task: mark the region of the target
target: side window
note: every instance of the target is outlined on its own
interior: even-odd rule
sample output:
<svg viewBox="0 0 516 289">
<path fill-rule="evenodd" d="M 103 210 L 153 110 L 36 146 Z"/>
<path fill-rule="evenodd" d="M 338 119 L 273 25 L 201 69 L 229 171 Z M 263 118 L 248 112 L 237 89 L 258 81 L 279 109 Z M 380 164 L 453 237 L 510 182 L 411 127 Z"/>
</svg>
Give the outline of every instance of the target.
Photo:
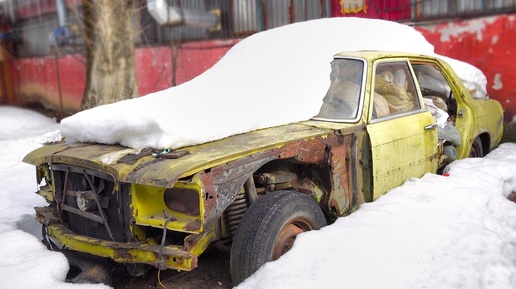
<svg viewBox="0 0 516 289">
<path fill-rule="evenodd" d="M 450 86 L 438 68 L 429 63 L 413 63 L 412 66 L 419 83 L 420 89 L 428 108 L 431 110 L 432 106 L 434 106 L 454 116 L 456 109 L 456 103 L 452 94 Z"/>
<path fill-rule="evenodd" d="M 395 62 L 386 62 L 376 65 L 375 74 L 373 104 L 373 118 L 380 118 L 386 116 L 393 115 L 421 109 L 421 105 L 419 101 L 412 76 L 407 62 L 401 61 Z"/>
<path fill-rule="evenodd" d="M 457 107 L 457 103 L 454 97 L 450 86 L 444 75 L 441 71 L 438 65 L 430 62 L 424 62 L 420 61 L 411 64 L 416 77 L 418 81 L 425 105 L 425 107 L 434 117 L 438 125 L 437 129 L 438 139 L 445 141 L 458 146 L 462 144 L 461 134 L 455 126 Z"/>
</svg>

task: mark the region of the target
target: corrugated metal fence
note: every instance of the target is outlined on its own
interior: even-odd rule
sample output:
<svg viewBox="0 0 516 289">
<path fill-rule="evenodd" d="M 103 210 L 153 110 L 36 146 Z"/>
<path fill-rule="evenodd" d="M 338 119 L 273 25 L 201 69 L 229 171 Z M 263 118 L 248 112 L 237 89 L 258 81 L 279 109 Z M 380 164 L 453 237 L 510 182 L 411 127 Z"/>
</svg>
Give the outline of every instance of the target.
<svg viewBox="0 0 516 289">
<path fill-rule="evenodd" d="M 416 22 L 442 20 L 489 15 L 500 13 L 516 12 L 516 0 L 166 0 L 169 6 L 202 11 L 217 11 L 220 15 L 221 29 L 215 30 L 192 27 L 173 27 L 159 26 L 147 10 L 147 0 L 134 0 L 135 12 L 134 22 L 135 32 L 135 41 L 137 45 L 156 45 L 213 39 L 224 39 L 242 37 L 261 31 L 296 22 L 327 17 L 339 16 L 341 5 L 359 4 L 367 6 L 367 11 L 355 16 L 378 18 L 406 22 Z M 5 46 L 15 57 L 28 57 L 52 55 L 52 39 L 50 35 L 59 26 L 56 5 L 56 0 L 2 0 L 0 4 L 0 20 L 9 22 L 8 37 L 4 32 L 4 42 L 12 41 Z M 81 38 L 82 32 L 82 13 L 80 7 L 81 0 L 66 0 L 70 25 L 79 32 L 79 37 L 69 43 L 73 44 L 60 49 L 65 53 L 84 53 L 84 42 Z"/>
</svg>

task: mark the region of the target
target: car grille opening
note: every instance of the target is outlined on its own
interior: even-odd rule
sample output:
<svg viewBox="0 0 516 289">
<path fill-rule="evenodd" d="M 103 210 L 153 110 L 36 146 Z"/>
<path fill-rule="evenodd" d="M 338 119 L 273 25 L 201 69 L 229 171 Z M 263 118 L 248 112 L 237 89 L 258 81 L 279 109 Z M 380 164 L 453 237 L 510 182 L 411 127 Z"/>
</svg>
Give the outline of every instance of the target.
<svg viewBox="0 0 516 289">
<path fill-rule="evenodd" d="M 124 184 L 117 186 L 110 175 L 102 172 L 70 166 L 53 164 L 52 169 L 54 172 L 54 178 L 56 182 L 56 195 L 55 199 L 58 216 L 67 227 L 75 233 L 81 235 L 109 241 L 126 242 L 132 240 L 130 229 L 130 215 L 128 186 Z"/>
</svg>

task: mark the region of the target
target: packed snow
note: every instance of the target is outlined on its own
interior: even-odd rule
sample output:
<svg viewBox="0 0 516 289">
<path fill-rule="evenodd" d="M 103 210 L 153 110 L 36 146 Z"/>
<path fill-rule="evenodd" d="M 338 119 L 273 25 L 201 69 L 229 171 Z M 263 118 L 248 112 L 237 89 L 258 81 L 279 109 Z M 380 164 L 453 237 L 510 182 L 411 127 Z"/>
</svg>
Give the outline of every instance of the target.
<svg viewBox="0 0 516 289">
<path fill-rule="evenodd" d="M 21 161 L 26 154 L 35 148 L 40 147 L 43 142 L 52 141 L 59 126 L 54 120 L 29 110 L 12 107 L 0 106 L 0 147 L 2 152 L 0 157 L 0 288 L 12 289 L 23 288 L 33 289 L 38 288 L 44 289 L 51 288 L 61 289 L 68 288 L 109 288 L 103 285 L 81 285 L 73 286 L 64 282 L 68 269 L 68 264 L 63 254 L 48 251 L 41 241 L 41 225 L 35 221 L 35 213 L 33 207 L 46 205 L 44 199 L 35 193 L 37 189 L 35 175 L 35 168 Z"/>
<path fill-rule="evenodd" d="M 101 106 L 78 113 L 61 121 L 61 132 L 68 142 L 93 142 L 109 144 L 117 143 L 137 149 L 146 147 L 174 149 L 220 139 L 225 137 L 258 129 L 311 119 L 318 113 L 324 96 L 330 84 L 330 64 L 335 54 L 344 51 L 376 50 L 399 51 L 434 55 L 434 48 L 419 32 L 406 25 L 383 20 L 345 17 L 322 19 L 292 24 L 255 34 L 239 42 L 213 67 L 198 77 L 184 84 L 138 98 Z M 485 97 L 487 81 L 482 72 L 467 63 L 443 57 L 454 69 L 469 90 L 479 98 Z"/>
<path fill-rule="evenodd" d="M 516 143 L 505 143 L 482 159 L 467 159 L 454 162 L 448 169 L 449 177 L 428 174 L 419 179 L 410 179 L 402 186 L 393 190 L 373 203 L 362 205 L 359 210 L 318 231 L 309 232 L 299 236 L 292 250 L 278 260 L 267 264 L 240 285 L 237 289 L 314 288 L 350 286 L 357 289 L 382 288 L 410 289 L 423 288 L 466 288 L 470 289 L 491 288 L 503 289 L 516 288 L 516 204 L 506 198 L 511 192 L 516 191 Z M 32 207 L 44 205 L 44 199 L 36 195 L 35 168 L 21 162 L 24 155 L 44 142 L 54 140 L 54 131 L 58 125 L 54 121 L 29 110 L 0 106 L 0 199 L 0 288 L 60 288 L 108 288 L 104 285 L 76 284 L 64 283 L 68 265 L 63 254 L 48 251 L 40 241 L 41 226 L 34 220 L 35 214 Z"/>
</svg>

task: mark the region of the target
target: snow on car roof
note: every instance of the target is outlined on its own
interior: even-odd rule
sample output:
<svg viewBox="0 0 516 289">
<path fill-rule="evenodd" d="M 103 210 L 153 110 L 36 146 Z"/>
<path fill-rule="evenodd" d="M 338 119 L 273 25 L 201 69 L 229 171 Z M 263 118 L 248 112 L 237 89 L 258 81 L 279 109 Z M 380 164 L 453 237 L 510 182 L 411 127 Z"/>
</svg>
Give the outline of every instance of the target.
<svg viewBox="0 0 516 289">
<path fill-rule="evenodd" d="M 189 82 L 138 98 L 126 100 L 83 111 L 62 120 L 60 127 L 61 133 L 70 142 L 91 142 L 109 144 L 120 144 L 137 149 L 146 147 L 174 149 L 207 142 L 258 129 L 286 124 L 310 119 L 317 114 L 330 83 L 330 64 L 335 54 L 344 51 L 374 50 L 399 51 L 433 55 L 434 48 L 421 34 L 409 26 L 384 20 L 343 17 L 314 20 L 287 25 L 255 34 L 241 41 L 228 51 L 224 57 L 210 69 Z M 465 83 L 467 88 L 485 94 L 486 77 L 477 69 L 466 63 L 447 59 Z"/>
</svg>

